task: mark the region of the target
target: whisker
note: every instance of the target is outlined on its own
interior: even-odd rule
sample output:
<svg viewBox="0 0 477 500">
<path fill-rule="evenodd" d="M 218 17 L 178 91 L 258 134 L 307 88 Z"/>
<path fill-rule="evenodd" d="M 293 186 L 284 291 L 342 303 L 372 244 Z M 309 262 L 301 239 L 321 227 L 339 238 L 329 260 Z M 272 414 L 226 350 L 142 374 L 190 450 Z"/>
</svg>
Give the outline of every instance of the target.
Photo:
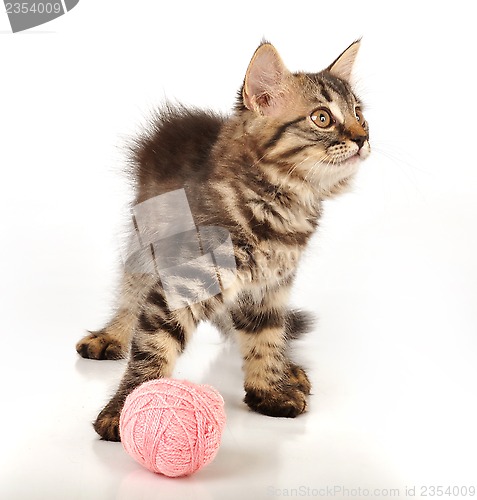
<svg viewBox="0 0 477 500">
<path fill-rule="evenodd" d="M 331 164 L 328 160 L 330 157 L 329 153 L 325 155 L 325 156 L 313 164 L 309 171 L 306 175 L 303 181 L 303 183 L 305 183 L 308 176 L 311 173 L 310 183 L 314 183 L 315 177 L 316 172 L 317 174 L 318 168 L 318 167 L 324 165 L 327 167 Z"/>
<path fill-rule="evenodd" d="M 378 144 L 377 146 L 373 144 L 372 150 L 377 153 L 381 154 L 391 160 L 396 164 L 400 166 L 399 164 L 404 165 L 412 169 L 417 170 L 423 173 L 429 174 L 433 173 L 430 171 L 419 167 L 414 163 L 407 160 L 402 156 L 401 152 L 397 151 L 394 153 L 386 147 L 382 147 Z"/>
</svg>

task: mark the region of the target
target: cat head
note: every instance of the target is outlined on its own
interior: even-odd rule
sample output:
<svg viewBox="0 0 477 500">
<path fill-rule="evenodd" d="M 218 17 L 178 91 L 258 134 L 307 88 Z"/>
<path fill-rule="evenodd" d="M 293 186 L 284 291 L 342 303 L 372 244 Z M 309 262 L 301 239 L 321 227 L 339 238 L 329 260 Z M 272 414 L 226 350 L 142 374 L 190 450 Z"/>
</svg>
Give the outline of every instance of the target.
<svg viewBox="0 0 477 500">
<path fill-rule="evenodd" d="M 325 185 L 330 189 L 352 176 L 360 162 L 368 156 L 370 151 L 368 125 L 363 114 L 361 101 L 354 93 L 350 82 L 352 70 L 361 42 L 356 40 L 325 69 L 319 73 L 292 72 L 287 69 L 274 46 L 267 42 L 262 43 L 255 52 L 248 67 L 239 98 L 238 112 L 246 115 L 250 130 L 261 137 L 263 143 L 268 149 L 267 154 L 277 158 L 277 162 L 284 162 L 296 165 L 296 173 L 305 176 L 312 168 L 315 172 L 307 179 Z"/>
</svg>

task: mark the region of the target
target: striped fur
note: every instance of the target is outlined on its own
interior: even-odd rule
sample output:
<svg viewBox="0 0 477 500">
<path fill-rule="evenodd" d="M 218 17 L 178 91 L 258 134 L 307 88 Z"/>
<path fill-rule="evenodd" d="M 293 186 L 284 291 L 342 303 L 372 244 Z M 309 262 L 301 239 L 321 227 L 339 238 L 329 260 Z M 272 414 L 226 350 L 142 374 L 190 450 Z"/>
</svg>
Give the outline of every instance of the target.
<svg viewBox="0 0 477 500">
<path fill-rule="evenodd" d="M 356 173 L 360 162 L 369 154 L 368 129 L 356 110 L 361 104 L 349 84 L 349 74 L 360 43 L 355 41 L 327 70 L 314 74 L 288 72 L 272 44 L 265 43 L 260 46 L 251 61 L 234 112 L 228 117 L 182 107 L 168 108 L 157 113 L 151 122 L 148 133 L 139 138 L 132 149 L 131 171 L 137 187 L 136 204 L 175 189 L 185 189 L 196 225 L 220 226 L 229 232 L 234 248 L 237 272 L 234 282 L 218 295 L 187 307 L 170 310 L 160 280 L 152 274 L 125 274 L 117 314 L 103 330 L 91 333 L 78 343 L 77 350 L 82 356 L 97 359 L 115 359 L 129 354 L 128 368 L 116 394 L 99 415 L 94 425 L 101 438 L 119 441 L 118 419 L 125 397 L 137 385 L 147 380 L 172 375 L 175 360 L 182 353 L 199 321 L 210 320 L 223 331 L 236 337 L 244 362 L 246 402 L 252 409 L 267 415 L 293 417 L 305 411 L 311 385 L 304 371 L 287 358 L 288 341 L 310 328 L 308 319 L 301 312 L 288 310 L 288 297 L 303 250 L 317 227 L 322 211 L 322 201 L 345 190 Z M 332 115 L 332 126 L 324 130 L 316 124 L 314 111 L 323 108 Z M 186 288 L 193 286 L 184 276 L 178 284 Z"/>
</svg>

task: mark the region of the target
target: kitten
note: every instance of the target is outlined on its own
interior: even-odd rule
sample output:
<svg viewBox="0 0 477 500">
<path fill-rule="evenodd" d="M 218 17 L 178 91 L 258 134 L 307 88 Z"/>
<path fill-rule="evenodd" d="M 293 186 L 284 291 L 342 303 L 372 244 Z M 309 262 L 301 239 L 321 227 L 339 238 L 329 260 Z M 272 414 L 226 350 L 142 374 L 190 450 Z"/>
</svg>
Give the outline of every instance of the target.
<svg viewBox="0 0 477 500">
<path fill-rule="evenodd" d="M 162 246 L 167 254 L 164 275 L 154 267 L 160 260 L 156 246 L 146 244 L 151 259 L 136 251 L 125 267 L 119 303 L 115 316 L 101 331 L 90 333 L 77 344 L 77 352 L 86 358 L 115 359 L 129 355 L 128 367 L 115 395 L 98 416 L 94 426 L 98 434 L 105 440 L 119 440 L 119 415 L 126 396 L 139 384 L 150 379 L 172 376 L 175 363 L 200 321 L 210 320 L 222 330 L 235 335 L 243 358 L 245 402 L 253 410 L 271 416 L 294 417 L 306 411 L 310 383 L 305 371 L 287 358 L 287 342 L 309 326 L 302 313 L 288 309 L 287 302 L 301 254 L 318 224 L 323 200 L 344 191 L 370 151 L 368 127 L 361 110 L 361 103 L 351 88 L 350 75 L 361 42 L 355 41 L 326 69 L 318 73 L 289 72 L 273 45 L 263 42 L 255 52 L 249 65 L 233 113 L 227 117 L 183 107 L 169 107 L 157 114 L 148 132 L 137 140 L 132 151 L 132 170 L 137 187 L 135 227 L 141 237 L 149 230 L 159 239 L 159 226 L 167 228 L 161 238 L 170 241 Z M 214 248 L 225 260 L 232 251 L 233 266 L 223 265 L 217 274 L 218 289 L 204 295 L 206 259 L 189 259 L 186 268 L 167 264 L 178 262 L 174 254 L 193 247 L 198 234 L 204 237 L 203 227 L 215 227 Z M 148 228 L 141 228 L 145 206 L 149 211 Z M 213 254 L 212 243 L 206 243 L 209 256 Z"/>
</svg>

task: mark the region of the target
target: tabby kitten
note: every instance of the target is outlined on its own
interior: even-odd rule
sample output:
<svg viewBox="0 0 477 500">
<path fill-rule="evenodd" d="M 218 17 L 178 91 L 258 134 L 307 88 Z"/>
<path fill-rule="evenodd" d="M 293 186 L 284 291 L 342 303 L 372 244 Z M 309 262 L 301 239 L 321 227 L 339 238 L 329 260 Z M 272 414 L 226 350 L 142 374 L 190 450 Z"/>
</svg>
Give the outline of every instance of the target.
<svg viewBox="0 0 477 500">
<path fill-rule="evenodd" d="M 223 331 L 235 335 L 243 357 L 245 402 L 251 409 L 270 416 L 295 417 L 306 410 L 310 383 L 305 371 L 287 358 L 287 342 L 308 327 L 305 316 L 286 307 L 300 257 L 320 218 L 323 200 L 344 191 L 369 153 L 368 127 L 361 110 L 361 103 L 351 88 L 350 75 L 360 44 L 359 40 L 352 44 L 326 69 L 318 73 L 289 72 L 272 44 L 262 43 L 252 57 L 233 113 L 227 117 L 183 107 L 168 108 L 159 112 L 151 124 L 150 130 L 137 140 L 133 148 L 132 169 L 137 186 L 135 203 L 138 207 L 156 197 L 182 192 L 196 227 L 209 226 L 223 229 L 231 244 L 234 267 L 232 279 L 224 280 L 217 292 L 200 299 L 201 269 L 190 278 L 192 269 L 172 277 L 176 284 L 189 294 L 182 306 L 172 306 L 161 273 L 126 264 L 117 313 L 102 330 L 90 333 L 77 344 L 78 354 L 91 359 L 116 359 L 130 355 L 127 369 L 115 395 L 98 416 L 94 426 L 98 434 L 105 440 L 120 440 L 118 425 L 120 412 L 126 396 L 139 384 L 150 379 L 172 376 L 175 363 L 200 321 L 210 320 Z M 182 214 L 160 213 L 156 220 L 167 219 L 170 228 Z"/>
</svg>

